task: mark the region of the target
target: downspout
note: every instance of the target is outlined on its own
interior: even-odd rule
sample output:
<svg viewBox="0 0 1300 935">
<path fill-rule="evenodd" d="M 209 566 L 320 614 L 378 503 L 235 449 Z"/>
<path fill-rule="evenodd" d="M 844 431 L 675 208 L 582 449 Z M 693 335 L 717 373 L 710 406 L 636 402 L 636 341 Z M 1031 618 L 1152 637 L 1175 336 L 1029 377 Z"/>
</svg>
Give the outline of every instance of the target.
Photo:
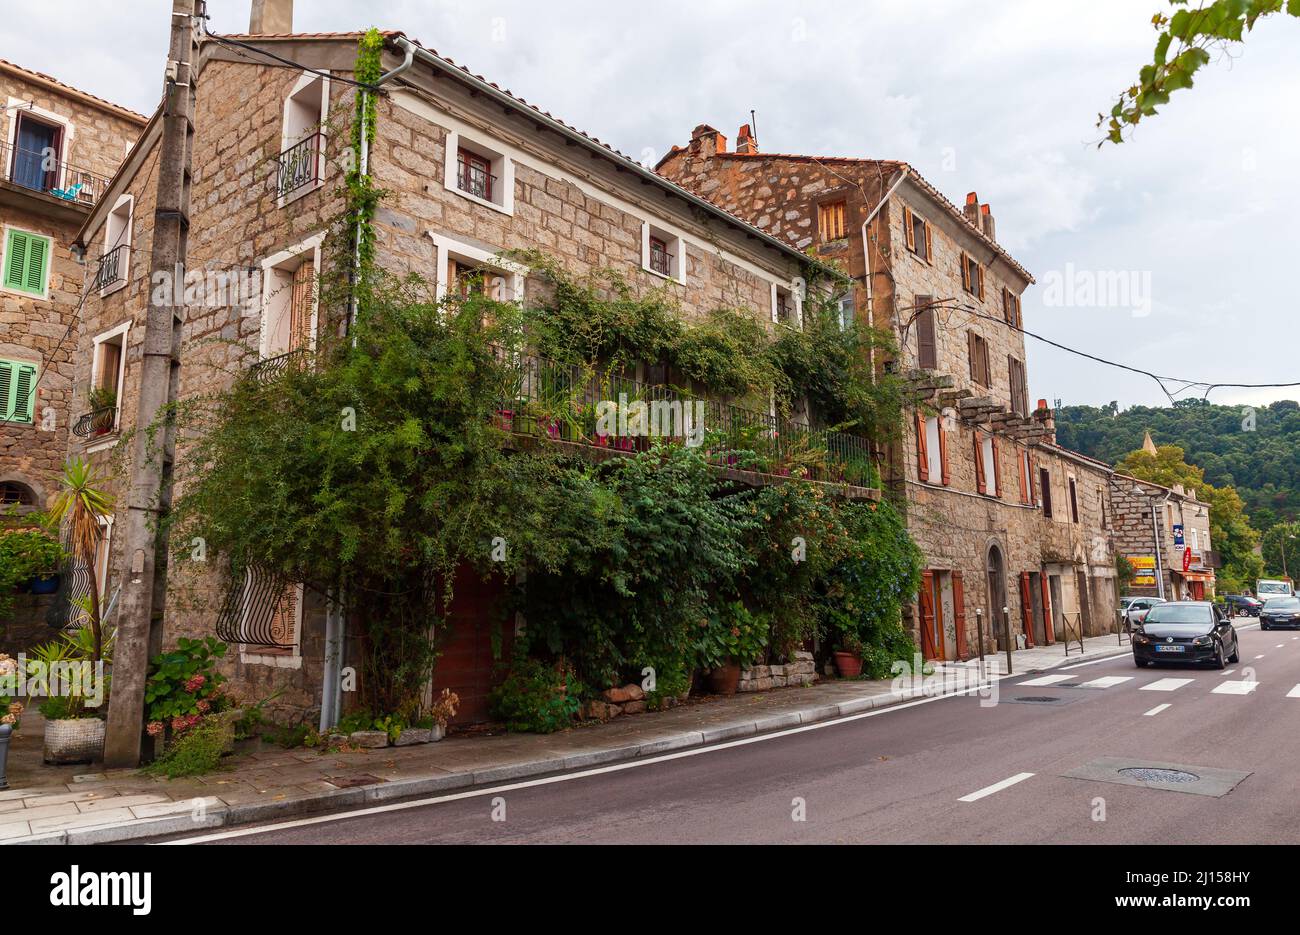
<svg viewBox="0 0 1300 935">
<path fill-rule="evenodd" d="M 1153 537 L 1155 549 L 1158 595 L 1161 599 L 1165 599 L 1165 594 L 1163 564 L 1162 560 L 1163 544 L 1158 530 L 1156 514 L 1157 501 L 1162 504 L 1168 501 L 1168 492 L 1164 497 L 1158 501 L 1154 498 L 1150 499 L 1152 521 Z"/>
</svg>

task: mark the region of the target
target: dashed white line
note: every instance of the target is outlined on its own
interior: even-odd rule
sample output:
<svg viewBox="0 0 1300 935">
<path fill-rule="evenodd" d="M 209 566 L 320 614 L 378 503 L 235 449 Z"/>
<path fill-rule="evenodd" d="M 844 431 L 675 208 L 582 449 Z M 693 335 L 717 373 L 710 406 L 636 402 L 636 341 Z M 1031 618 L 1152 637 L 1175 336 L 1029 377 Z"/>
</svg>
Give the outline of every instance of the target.
<svg viewBox="0 0 1300 935">
<path fill-rule="evenodd" d="M 1046 675 L 1018 683 L 1018 686 L 1047 686 L 1059 682 L 1066 681 L 1073 677 L 1069 675 Z"/>
<path fill-rule="evenodd" d="M 1251 680 L 1234 680 L 1222 683 L 1213 689 L 1212 693 L 1240 695 L 1246 695 L 1252 693 L 1258 686 L 1258 682 Z"/>
<path fill-rule="evenodd" d="M 1130 676 L 1105 676 L 1084 683 L 1079 687 L 1088 688 L 1108 688 L 1134 679 Z"/>
<path fill-rule="evenodd" d="M 1145 685 L 1141 686 L 1141 690 L 1157 691 L 1173 691 L 1186 685 L 1192 683 L 1195 679 L 1185 678 L 1164 678 Z"/>
<path fill-rule="evenodd" d="M 1022 772 L 972 793 L 959 798 L 959 802 L 973 802 L 995 793 L 1030 778 L 1035 774 L 1031 772 Z"/>
<path fill-rule="evenodd" d="M 1160 704 L 1144 713 L 1144 716 L 1150 717 L 1157 715 L 1172 706 L 1165 702 L 1164 704 Z"/>
<path fill-rule="evenodd" d="M 1287 695 L 1286 697 L 1291 698 L 1300 698 L 1300 684 L 1297 684 Z"/>
<path fill-rule="evenodd" d="M 1284 648 L 1284 645 L 1286 644 L 1276 644 L 1275 648 Z"/>
<path fill-rule="evenodd" d="M 1255 660 L 1258 660 L 1264 658 L 1264 654 L 1259 654 L 1254 657 Z"/>
<path fill-rule="evenodd" d="M 1232 674 L 1237 670 L 1234 668 L 1228 669 L 1220 673 L 1221 676 L 1227 676 Z"/>
</svg>

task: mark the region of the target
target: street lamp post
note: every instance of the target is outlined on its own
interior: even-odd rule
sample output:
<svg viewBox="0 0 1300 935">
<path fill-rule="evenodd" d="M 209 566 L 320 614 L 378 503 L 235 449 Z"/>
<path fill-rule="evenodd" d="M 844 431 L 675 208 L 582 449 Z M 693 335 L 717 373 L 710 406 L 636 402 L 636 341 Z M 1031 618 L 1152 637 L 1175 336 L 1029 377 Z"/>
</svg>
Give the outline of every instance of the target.
<svg viewBox="0 0 1300 935">
<path fill-rule="evenodd" d="M 1136 484 L 1133 489 L 1134 494 L 1144 499 L 1149 503 L 1151 510 L 1152 529 L 1156 568 L 1156 578 L 1158 597 L 1164 601 L 1165 593 L 1163 577 L 1162 549 L 1157 525 L 1156 508 L 1157 499 L 1140 486 Z"/>
</svg>

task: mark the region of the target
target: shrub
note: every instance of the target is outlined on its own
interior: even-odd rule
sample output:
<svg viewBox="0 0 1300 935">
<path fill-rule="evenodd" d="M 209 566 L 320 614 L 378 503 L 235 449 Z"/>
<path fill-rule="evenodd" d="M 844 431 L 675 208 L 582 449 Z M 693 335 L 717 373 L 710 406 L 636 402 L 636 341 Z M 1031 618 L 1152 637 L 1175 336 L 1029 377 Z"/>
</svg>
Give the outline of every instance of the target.
<svg viewBox="0 0 1300 935">
<path fill-rule="evenodd" d="M 232 711 L 201 718 L 169 744 L 161 756 L 143 769 L 145 773 L 173 778 L 203 774 L 216 768 L 222 756 L 229 751 L 234 739 L 235 724 Z"/>
<path fill-rule="evenodd" d="M 492 691 L 489 698 L 493 716 L 504 722 L 508 730 L 541 733 L 549 733 L 571 726 L 580 709 L 580 697 L 583 690 L 567 662 L 562 661 L 549 665 L 538 660 L 525 658 L 516 660 L 503 683 Z"/>
<path fill-rule="evenodd" d="M 215 670 L 216 661 L 226 653 L 227 645 L 212 636 L 199 640 L 180 638 L 174 651 L 160 654 L 153 659 L 145 687 L 145 702 L 151 731 L 157 735 L 166 725 L 179 732 L 193 726 L 205 715 L 218 713 L 229 707 L 230 702 L 222 687 L 226 678 Z"/>
</svg>

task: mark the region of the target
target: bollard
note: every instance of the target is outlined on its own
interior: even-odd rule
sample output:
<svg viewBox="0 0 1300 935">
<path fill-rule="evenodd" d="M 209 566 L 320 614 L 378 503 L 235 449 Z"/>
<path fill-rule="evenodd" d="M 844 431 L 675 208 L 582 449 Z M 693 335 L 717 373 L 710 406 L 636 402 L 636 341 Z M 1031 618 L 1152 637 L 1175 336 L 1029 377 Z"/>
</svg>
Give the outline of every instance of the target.
<svg viewBox="0 0 1300 935">
<path fill-rule="evenodd" d="M 12 733 L 12 726 L 8 724 L 0 724 L 0 791 L 7 789 L 8 785 L 6 777 L 6 771 L 8 750 L 10 738 Z"/>
<path fill-rule="evenodd" d="M 1004 632 L 1006 640 L 1007 674 L 1008 676 L 1012 674 L 1012 643 L 1010 631 L 1009 616 L 1009 607 L 1004 606 L 1003 610 L 1004 618 Z"/>
<path fill-rule="evenodd" d="M 981 680 L 984 676 L 985 668 L 985 658 L 984 637 L 982 623 L 982 609 L 977 608 L 975 612 L 976 613 L 977 633 L 979 652 L 979 670 Z"/>
</svg>

